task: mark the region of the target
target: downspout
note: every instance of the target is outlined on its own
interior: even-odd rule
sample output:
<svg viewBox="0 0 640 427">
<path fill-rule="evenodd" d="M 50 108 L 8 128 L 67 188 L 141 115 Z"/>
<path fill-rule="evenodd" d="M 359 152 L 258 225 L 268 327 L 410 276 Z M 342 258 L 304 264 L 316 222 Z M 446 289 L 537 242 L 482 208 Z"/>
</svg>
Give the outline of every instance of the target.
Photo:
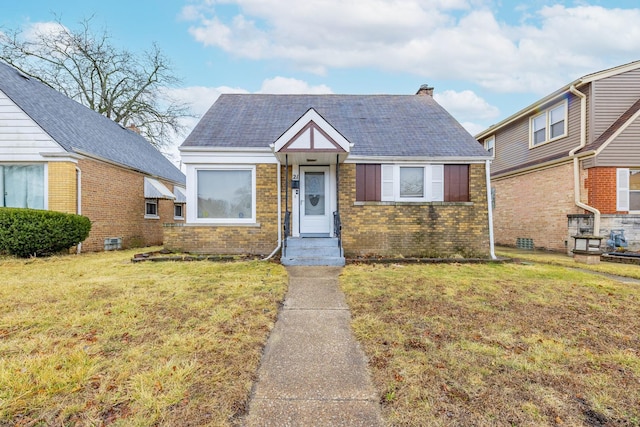
<svg viewBox="0 0 640 427">
<path fill-rule="evenodd" d="M 277 159 L 277 213 L 278 217 L 277 224 L 278 236 L 278 240 L 277 247 L 273 251 L 273 252 L 266 257 L 261 259 L 262 261 L 266 261 L 273 257 L 280 249 L 282 244 L 281 213 L 282 215 L 281 196 L 281 164 L 279 159 Z"/>
<path fill-rule="evenodd" d="M 486 160 L 485 168 L 486 176 L 487 201 L 488 211 L 489 238 L 490 248 L 490 255 L 493 260 L 497 259 L 496 254 L 495 256 L 494 241 L 493 216 L 492 209 L 491 187 L 490 176 L 490 160 Z"/>
<path fill-rule="evenodd" d="M 76 173 L 77 195 L 77 202 L 76 213 L 80 216 L 82 213 L 82 209 L 81 205 L 82 201 L 82 174 L 81 169 L 77 166 L 75 166 Z M 82 250 L 82 242 L 77 244 L 76 250 L 77 254 L 80 254 Z"/>
<path fill-rule="evenodd" d="M 571 93 L 579 97 L 580 99 L 580 145 L 569 151 L 568 155 L 573 158 L 574 172 L 574 189 L 575 205 L 594 214 L 594 223 L 593 236 L 600 236 L 600 211 L 593 207 L 587 205 L 581 202 L 580 174 L 579 161 L 578 157 L 576 154 L 577 151 L 586 146 L 586 95 L 576 89 L 574 85 L 571 85 L 569 89 Z"/>
</svg>

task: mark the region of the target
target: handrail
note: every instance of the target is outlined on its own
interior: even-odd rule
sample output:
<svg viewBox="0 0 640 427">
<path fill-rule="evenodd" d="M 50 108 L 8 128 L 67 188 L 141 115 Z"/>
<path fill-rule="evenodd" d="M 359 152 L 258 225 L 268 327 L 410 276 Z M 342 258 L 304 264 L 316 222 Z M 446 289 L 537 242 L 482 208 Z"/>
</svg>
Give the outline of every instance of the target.
<svg viewBox="0 0 640 427">
<path fill-rule="evenodd" d="M 340 252 L 342 253 L 341 232 L 342 226 L 339 212 L 334 210 L 333 214 L 334 224 L 334 236 L 337 238 L 338 242 L 338 247 L 340 248 Z"/>
<path fill-rule="evenodd" d="M 283 250 L 283 256 L 286 256 L 287 240 L 287 239 L 290 235 L 290 219 L 291 213 L 287 210 L 285 212 L 284 225 L 284 229 Z"/>
</svg>

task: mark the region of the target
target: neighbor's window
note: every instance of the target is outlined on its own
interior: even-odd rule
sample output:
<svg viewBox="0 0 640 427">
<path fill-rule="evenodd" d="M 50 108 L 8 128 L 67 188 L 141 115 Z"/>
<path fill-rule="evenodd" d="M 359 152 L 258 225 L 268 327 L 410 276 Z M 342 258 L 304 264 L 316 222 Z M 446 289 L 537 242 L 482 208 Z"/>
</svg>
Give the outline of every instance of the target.
<svg viewBox="0 0 640 427">
<path fill-rule="evenodd" d="M 145 202 L 145 218 L 158 218 L 158 204 L 157 199 L 146 199 Z"/>
<path fill-rule="evenodd" d="M 484 140 L 484 148 L 493 156 L 495 156 L 495 149 L 494 151 L 495 143 L 495 136 L 492 136 Z"/>
<path fill-rule="evenodd" d="M 255 222 L 255 168 L 249 167 L 247 168 L 223 168 L 197 171 L 197 219 L 208 220 L 224 222 Z"/>
<path fill-rule="evenodd" d="M 174 219 L 184 219 L 184 204 L 178 203 L 179 204 L 174 204 Z"/>
<path fill-rule="evenodd" d="M 616 207 L 617 211 L 640 212 L 640 169 L 618 168 L 617 173 L 616 187 L 617 193 L 617 200 Z"/>
<path fill-rule="evenodd" d="M 534 147 L 567 135 L 567 128 L 566 124 L 567 118 L 567 102 L 563 101 L 562 103 L 558 104 L 531 118 L 530 123 L 530 147 Z"/>
<path fill-rule="evenodd" d="M 45 209 L 45 167 L 43 163 L 39 165 L 0 165 L 0 207 L 30 208 L 37 209 Z"/>
</svg>

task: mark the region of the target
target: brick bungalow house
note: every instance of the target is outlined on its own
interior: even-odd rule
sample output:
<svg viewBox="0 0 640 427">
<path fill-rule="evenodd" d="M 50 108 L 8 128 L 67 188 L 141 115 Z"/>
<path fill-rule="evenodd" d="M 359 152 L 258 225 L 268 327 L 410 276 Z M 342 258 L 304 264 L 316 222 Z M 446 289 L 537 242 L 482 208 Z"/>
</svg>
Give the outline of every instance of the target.
<svg viewBox="0 0 640 427">
<path fill-rule="evenodd" d="M 575 244 L 573 236 L 581 234 L 604 236 L 603 250 L 612 231 L 622 230 L 631 249 L 640 250 L 640 146 L 638 140 L 640 133 L 640 60 L 580 77 L 475 136 L 494 156 L 491 179 L 494 198 L 494 222 L 496 243 L 571 252 Z"/>
<path fill-rule="evenodd" d="M 180 147 L 182 160 L 186 167 L 187 223 L 165 227 L 165 248 L 204 253 L 273 255 L 281 249 L 281 261 L 286 264 L 344 264 L 344 256 L 488 257 L 492 252 L 490 233 L 490 213 L 487 201 L 488 162 L 491 158 L 447 111 L 434 101 L 431 88 L 425 86 L 415 95 L 221 95 Z"/>
<path fill-rule="evenodd" d="M 162 223 L 184 221 L 184 174 L 141 136 L 35 80 L 23 75 L 12 67 L 0 62 L 0 196 L 0 207 L 23 207 L 81 214 L 90 218 L 93 226 L 89 236 L 82 244 L 82 250 L 87 251 L 162 244 Z"/>
</svg>

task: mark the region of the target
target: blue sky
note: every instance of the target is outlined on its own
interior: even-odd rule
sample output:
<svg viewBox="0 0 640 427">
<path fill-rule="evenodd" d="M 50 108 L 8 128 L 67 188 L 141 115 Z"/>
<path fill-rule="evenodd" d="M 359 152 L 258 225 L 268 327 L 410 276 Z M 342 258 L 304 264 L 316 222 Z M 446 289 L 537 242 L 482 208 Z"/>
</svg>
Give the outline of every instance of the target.
<svg viewBox="0 0 640 427">
<path fill-rule="evenodd" d="M 473 134 L 482 130 L 579 77 L 597 71 L 640 59 L 640 3 L 636 0 L 551 1 L 545 0 L 136 0 L 98 1 L 94 0 L 23 0 L 3 3 L 0 18 L 0 28 L 36 28 L 59 17 L 65 26 L 76 29 L 80 20 L 93 16 L 92 26 L 97 29 L 107 28 L 114 44 L 139 53 L 156 42 L 171 60 L 182 84 L 170 90 L 174 95 L 192 104 L 195 115 L 200 115 L 224 92 L 279 93 L 413 94 L 423 82 L 435 86 L 435 99 L 446 108 Z M 189 120 L 185 124 L 192 127 L 196 120 Z"/>
</svg>

